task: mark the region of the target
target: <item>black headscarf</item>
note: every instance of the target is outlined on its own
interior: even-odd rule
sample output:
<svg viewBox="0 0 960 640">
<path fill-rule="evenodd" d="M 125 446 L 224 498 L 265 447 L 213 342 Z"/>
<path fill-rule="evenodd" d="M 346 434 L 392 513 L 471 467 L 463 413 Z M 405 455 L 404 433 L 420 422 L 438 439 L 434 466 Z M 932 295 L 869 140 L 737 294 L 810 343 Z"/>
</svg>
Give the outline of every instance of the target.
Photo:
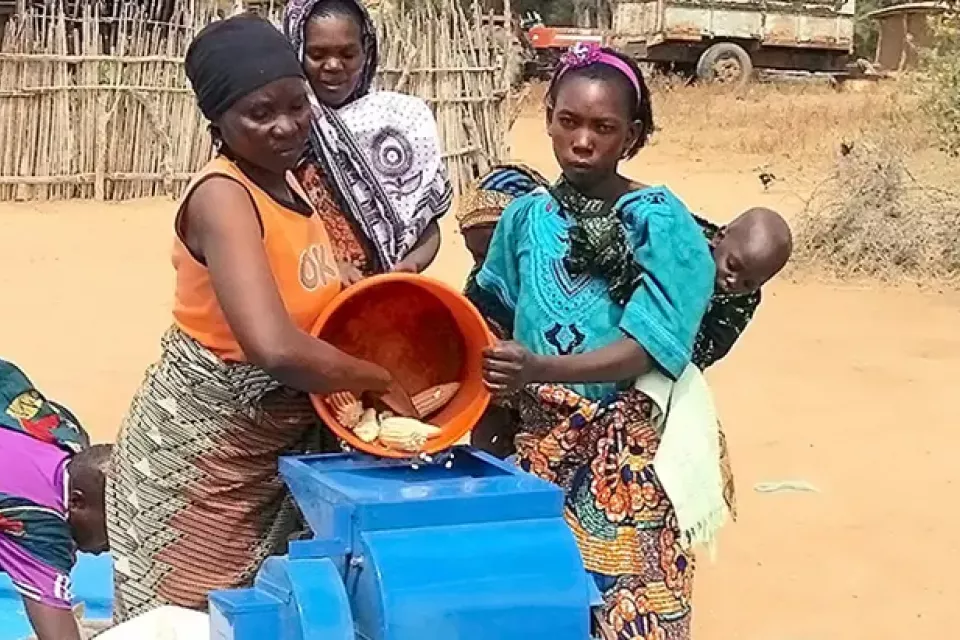
<svg viewBox="0 0 960 640">
<path fill-rule="evenodd" d="M 252 14 L 243 14 L 209 24 L 197 34 L 187 51 L 185 63 L 186 73 L 196 94 L 201 111 L 211 122 L 215 122 L 238 100 L 258 89 L 279 79 L 290 77 L 306 78 L 296 54 L 285 37 L 269 21 Z"/>
</svg>

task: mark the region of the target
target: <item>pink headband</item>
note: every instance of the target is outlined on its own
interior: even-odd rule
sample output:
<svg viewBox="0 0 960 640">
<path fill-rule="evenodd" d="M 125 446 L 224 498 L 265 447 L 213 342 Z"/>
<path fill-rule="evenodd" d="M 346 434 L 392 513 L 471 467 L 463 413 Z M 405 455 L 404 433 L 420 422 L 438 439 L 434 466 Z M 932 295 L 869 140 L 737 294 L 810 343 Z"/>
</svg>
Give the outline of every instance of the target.
<svg viewBox="0 0 960 640">
<path fill-rule="evenodd" d="M 621 72 L 632 84 L 638 97 L 638 101 L 642 100 L 642 95 L 640 87 L 640 82 L 636 74 L 627 63 L 618 57 L 604 51 L 595 43 L 577 43 L 569 48 L 560 58 L 560 65 L 556 74 L 555 79 L 557 80 L 569 70 L 585 67 L 595 63 L 610 66 Z"/>
</svg>

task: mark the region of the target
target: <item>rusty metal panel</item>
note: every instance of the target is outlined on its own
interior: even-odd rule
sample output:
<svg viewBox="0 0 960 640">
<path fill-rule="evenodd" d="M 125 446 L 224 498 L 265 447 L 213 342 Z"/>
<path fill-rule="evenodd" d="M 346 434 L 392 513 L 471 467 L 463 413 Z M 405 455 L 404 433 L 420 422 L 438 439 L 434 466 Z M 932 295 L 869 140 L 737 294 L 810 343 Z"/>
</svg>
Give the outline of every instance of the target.
<svg viewBox="0 0 960 640">
<path fill-rule="evenodd" d="M 709 29 L 712 12 L 699 9 L 680 7 L 670 4 L 665 7 L 662 31 L 664 38 L 670 39 L 693 40 L 700 39 Z"/>
<path fill-rule="evenodd" d="M 670 3 L 666 6 L 663 31 L 666 38 L 692 39 L 708 38 L 753 39 L 758 38 L 762 31 L 763 14 L 756 10 L 727 8 L 721 10 L 697 8 L 690 6 L 684 6 Z"/>
<path fill-rule="evenodd" d="M 711 28 L 710 37 L 714 38 L 721 37 L 749 40 L 758 39 L 763 32 L 764 14 L 757 10 L 737 10 L 732 8 L 712 12 Z"/>
<path fill-rule="evenodd" d="M 837 49 L 847 49 L 852 45 L 853 35 L 853 20 L 839 16 L 825 16 L 796 14 L 772 13 L 766 16 L 766 26 L 760 41 L 767 46 L 794 46 Z"/>
<path fill-rule="evenodd" d="M 615 2 L 613 8 L 613 28 L 617 34 L 644 38 L 648 41 L 716 39 L 753 40 L 765 45 L 839 49 L 848 49 L 852 46 L 855 0 L 660 0 L 646 1 Z"/>
<path fill-rule="evenodd" d="M 640 34 L 651 35 L 660 30 L 660 18 L 663 6 L 663 0 L 653 0 L 644 2 L 621 2 L 616 4 L 613 14 L 612 28 L 617 34 L 636 35 Z"/>
</svg>

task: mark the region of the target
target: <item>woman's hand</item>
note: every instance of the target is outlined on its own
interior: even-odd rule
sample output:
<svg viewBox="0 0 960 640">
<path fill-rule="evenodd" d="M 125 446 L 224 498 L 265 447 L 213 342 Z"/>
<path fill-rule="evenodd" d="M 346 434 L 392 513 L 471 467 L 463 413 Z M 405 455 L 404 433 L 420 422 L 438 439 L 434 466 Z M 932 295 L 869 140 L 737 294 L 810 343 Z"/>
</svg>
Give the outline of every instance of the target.
<svg viewBox="0 0 960 640">
<path fill-rule="evenodd" d="M 358 268 L 351 263 L 345 262 L 339 262 L 338 267 L 342 284 L 345 289 L 359 282 L 365 278 Z"/>
<path fill-rule="evenodd" d="M 440 228 L 435 220 L 428 224 L 420 238 L 403 259 L 391 269 L 392 272 L 415 273 L 421 273 L 432 263 L 439 250 L 441 242 Z"/>
<path fill-rule="evenodd" d="M 391 411 L 399 416 L 403 417 L 419 419 L 422 417 L 417 410 L 415 404 L 409 394 L 397 380 L 393 380 L 385 392 L 376 394 L 381 402 Z"/>
<path fill-rule="evenodd" d="M 488 348 L 484 351 L 483 378 L 488 389 L 493 393 L 499 395 L 504 395 L 522 388 L 528 384 L 539 380 L 540 358 L 518 343 L 511 341 L 503 341 L 492 347 Z"/>
<path fill-rule="evenodd" d="M 420 272 L 419 266 L 412 261 L 405 259 L 395 265 L 391 271 L 394 273 L 410 273 L 415 274 Z"/>
<path fill-rule="evenodd" d="M 363 374 L 361 380 L 363 384 L 347 390 L 353 391 L 359 393 L 369 392 L 375 394 L 380 394 L 389 393 L 394 387 L 396 383 L 391 374 L 384 368 L 372 362 L 364 360 L 358 359 Z"/>
</svg>

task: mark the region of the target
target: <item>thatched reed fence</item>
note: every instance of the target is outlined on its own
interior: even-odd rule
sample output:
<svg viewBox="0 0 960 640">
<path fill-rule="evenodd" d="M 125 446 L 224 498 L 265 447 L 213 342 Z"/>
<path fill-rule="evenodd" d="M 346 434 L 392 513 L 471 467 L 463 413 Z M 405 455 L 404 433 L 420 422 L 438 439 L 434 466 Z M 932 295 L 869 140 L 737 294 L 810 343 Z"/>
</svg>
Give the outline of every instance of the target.
<svg viewBox="0 0 960 640">
<path fill-rule="evenodd" d="M 108 16 L 97 12 L 96 4 L 75 5 L 72 12 L 60 8 L 24 7 L 8 22 L 0 49 L 0 200 L 87 198 L 114 200 L 179 194 L 192 173 L 211 156 L 210 138 L 184 75 L 183 57 L 193 35 L 202 26 L 224 14 L 215 0 L 165 0 L 164 4 L 147 5 L 137 2 L 117 2 Z M 379 87 L 414 94 L 426 100 L 435 111 L 452 181 L 457 189 L 505 154 L 505 138 L 510 112 L 504 50 L 481 24 L 481 10 L 464 11 L 458 0 L 400 0 L 376 11 L 382 38 Z M 266 12 L 278 17 L 278 9 L 268 6 Z M 238 3 L 230 6 L 229 13 L 244 8 Z"/>
</svg>

